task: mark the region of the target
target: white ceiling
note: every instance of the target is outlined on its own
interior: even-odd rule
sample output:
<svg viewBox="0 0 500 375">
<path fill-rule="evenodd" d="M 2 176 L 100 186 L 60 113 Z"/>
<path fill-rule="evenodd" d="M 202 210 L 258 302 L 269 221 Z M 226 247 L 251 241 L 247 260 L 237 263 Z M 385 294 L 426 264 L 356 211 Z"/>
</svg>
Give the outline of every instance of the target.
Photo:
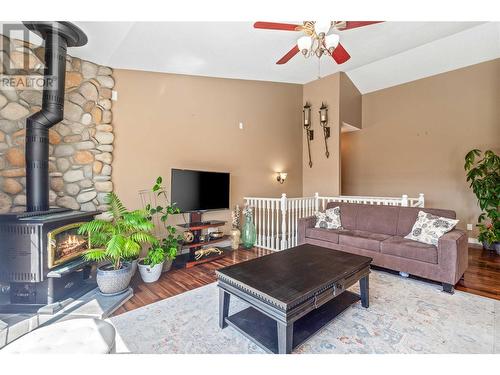
<svg viewBox="0 0 500 375">
<path fill-rule="evenodd" d="M 468 22 L 387 22 L 351 30 L 340 32 L 341 42 L 352 56 L 346 64 L 338 65 L 330 58 L 322 57 L 320 67 L 317 58 L 304 59 L 300 54 L 283 66 L 274 63 L 291 48 L 301 34 L 294 32 L 253 29 L 252 23 L 242 22 L 75 22 L 87 33 L 89 41 L 86 46 L 69 50 L 71 55 L 116 68 L 219 77 L 297 83 L 305 83 L 318 78 L 318 67 L 322 76 L 341 71 L 347 72 L 362 94 L 465 66 L 500 57 L 500 23 Z"/>
</svg>

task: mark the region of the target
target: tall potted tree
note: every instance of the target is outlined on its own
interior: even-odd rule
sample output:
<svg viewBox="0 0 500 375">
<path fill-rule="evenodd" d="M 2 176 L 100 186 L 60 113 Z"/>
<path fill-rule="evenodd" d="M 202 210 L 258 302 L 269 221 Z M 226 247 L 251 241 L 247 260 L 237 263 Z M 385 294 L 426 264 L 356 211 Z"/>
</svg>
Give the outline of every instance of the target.
<svg viewBox="0 0 500 375">
<path fill-rule="evenodd" d="M 107 201 L 110 207 L 107 213 L 110 220 L 96 219 L 84 224 L 79 229 L 79 233 L 89 235 L 89 250 L 83 255 L 86 259 L 102 263 L 98 267 L 96 281 L 101 292 L 105 294 L 113 294 L 120 293 L 128 287 L 132 276 L 130 270 L 131 264 L 124 259 L 138 257 L 142 244 L 156 244 L 158 240 L 152 235 L 153 224 L 148 218 L 148 211 L 142 210 L 128 211 L 114 192 L 108 194 Z"/>
<path fill-rule="evenodd" d="M 477 149 L 472 149 L 465 157 L 465 163 L 464 168 L 467 172 L 467 180 L 478 200 L 478 204 L 483 212 L 479 215 L 477 226 L 479 230 L 478 240 L 483 243 L 483 248 L 490 250 L 495 250 L 500 256 L 500 161 L 500 157 L 490 150 L 485 151 L 481 156 L 481 151 Z"/>
</svg>

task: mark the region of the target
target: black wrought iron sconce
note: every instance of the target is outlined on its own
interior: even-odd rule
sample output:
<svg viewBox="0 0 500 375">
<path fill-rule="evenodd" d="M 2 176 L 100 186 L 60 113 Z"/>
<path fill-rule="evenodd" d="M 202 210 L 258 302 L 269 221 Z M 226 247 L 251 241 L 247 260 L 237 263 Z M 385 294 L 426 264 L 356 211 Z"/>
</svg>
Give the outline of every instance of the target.
<svg viewBox="0 0 500 375">
<path fill-rule="evenodd" d="M 323 130 L 325 146 L 325 154 L 328 159 L 329 156 L 329 152 L 328 147 L 327 140 L 330 136 L 330 128 L 331 127 L 327 126 L 328 122 L 328 108 L 326 104 L 322 103 L 322 104 L 319 111 L 320 119 L 320 125 L 322 126 Z"/>
<path fill-rule="evenodd" d="M 306 131 L 306 136 L 308 148 L 309 163 L 309 167 L 312 168 L 313 162 L 312 164 L 311 154 L 310 141 L 312 141 L 314 137 L 314 133 L 311 129 L 311 108 L 310 104 L 306 102 L 306 103 L 303 108 L 303 124 L 304 128 Z"/>
<path fill-rule="evenodd" d="M 287 177 L 287 173 L 285 172 L 279 172 L 277 175 L 277 181 L 281 184 L 283 184 L 285 181 Z"/>
</svg>

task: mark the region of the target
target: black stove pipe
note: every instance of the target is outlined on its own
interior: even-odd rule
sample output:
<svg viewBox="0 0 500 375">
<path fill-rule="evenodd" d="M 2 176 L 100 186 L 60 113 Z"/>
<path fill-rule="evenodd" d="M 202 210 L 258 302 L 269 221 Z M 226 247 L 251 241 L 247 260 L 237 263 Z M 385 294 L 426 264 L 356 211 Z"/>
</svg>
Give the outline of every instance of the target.
<svg viewBox="0 0 500 375">
<path fill-rule="evenodd" d="M 87 41 L 85 34 L 73 24 L 65 22 L 24 22 L 25 26 L 42 37 L 45 42 L 45 61 L 43 93 L 41 110 L 26 119 L 26 146 L 25 150 L 26 170 L 27 212 L 49 211 L 49 171 L 48 167 L 49 153 L 49 129 L 63 119 L 64 103 L 64 96 L 67 47 L 84 45 Z"/>
</svg>

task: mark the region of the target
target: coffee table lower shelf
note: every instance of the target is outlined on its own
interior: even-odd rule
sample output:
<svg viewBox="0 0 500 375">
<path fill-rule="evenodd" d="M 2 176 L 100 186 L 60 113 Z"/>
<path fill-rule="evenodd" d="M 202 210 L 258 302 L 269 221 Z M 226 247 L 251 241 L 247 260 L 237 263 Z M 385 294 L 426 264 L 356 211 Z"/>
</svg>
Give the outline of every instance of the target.
<svg viewBox="0 0 500 375">
<path fill-rule="evenodd" d="M 278 344 L 277 325 L 276 321 L 252 307 L 249 307 L 241 311 L 225 318 L 226 323 L 254 342 L 265 351 L 271 353 L 278 354 Z M 305 342 L 312 336 L 341 313 L 354 303 L 360 300 L 360 295 L 347 291 L 338 296 L 294 322 L 293 339 L 293 349 Z"/>
</svg>

